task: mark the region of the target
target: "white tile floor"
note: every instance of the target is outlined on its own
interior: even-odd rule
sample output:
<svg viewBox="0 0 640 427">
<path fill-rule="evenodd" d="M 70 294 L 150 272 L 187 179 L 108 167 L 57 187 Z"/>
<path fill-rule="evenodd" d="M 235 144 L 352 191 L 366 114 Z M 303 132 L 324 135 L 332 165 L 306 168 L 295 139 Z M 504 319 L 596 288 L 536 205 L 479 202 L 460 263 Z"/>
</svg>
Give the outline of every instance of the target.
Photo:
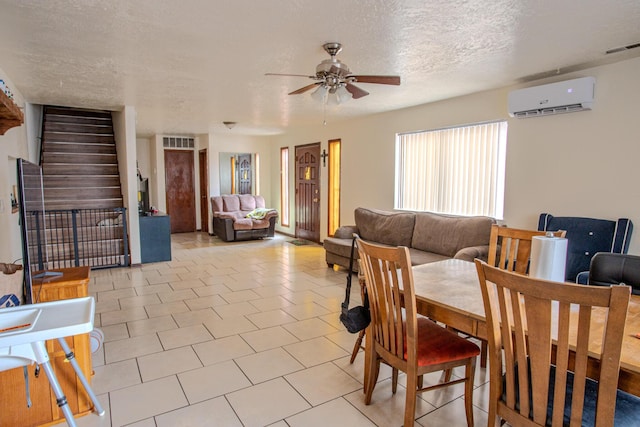
<svg viewBox="0 0 640 427">
<path fill-rule="evenodd" d="M 324 426 L 400 426 L 403 420 L 404 392 L 402 376 L 396 395 L 391 394 L 390 370 L 383 368 L 370 406 L 365 405 L 362 391 L 363 359 L 361 353 L 353 365 L 348 362 L 356 336 L 345 331 L 337 318 L 346 282 L 346 272 L 327 268 L 322 247 L 318 245 L 294 246 L 285 235 L 262 241 L 225 243 L 203 232 L 172 235 L 173 261 L 135 267 L 92 271 L 89 291 L 96 299 L 96 326 L 104 330 L 105 345 L 93 355 L 94 375 L 91 384 L 107 412 L 102 418 L 92 414 L 76 419 L 80 427 L 99 426 L 165 427 L 184 426 Z M 426 393 L 417 398 L 416 426 L 466 426 L 461 385 Z M 474 399 L 476 425 L 486 425 L 487 371 L 478 367 Z M 352 303 L 360 304 L 359 289 L 354 279 Z M 424 381 L 438 382 L 439 376 L 434 374 Z"/>
</svg>

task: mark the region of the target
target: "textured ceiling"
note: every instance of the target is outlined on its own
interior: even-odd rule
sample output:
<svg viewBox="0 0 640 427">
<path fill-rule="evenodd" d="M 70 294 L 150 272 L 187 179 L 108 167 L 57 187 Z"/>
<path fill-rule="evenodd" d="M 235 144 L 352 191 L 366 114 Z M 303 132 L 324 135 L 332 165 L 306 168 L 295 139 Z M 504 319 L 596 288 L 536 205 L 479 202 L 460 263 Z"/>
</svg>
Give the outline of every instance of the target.
<svg viewBox="0 0 640 427">
<path fill-rule="evenodd" d="M 127 104 L 137 108 L 137 134 L 195 134 L 226 130 L 222 121 L 237 121 L 234 133 L 273 134 L 292 126 L 322 123 L 324 107 L 310 98 L 309 93 L 291 96 L 287 93 L 313 82 L 303 77 L 264 76 L 266 72 L 311 75 L 320 61 L 329 58 L 322 48 L 324 42 L 341 42 L 344 50 L 337 56 L 356 74 L 390 74 L 402 76 L 402 86 L 357 84 L 371 95 L 339 106 L 326 106 L 326 120 L 337 120 L 396 109 L 511 84 L 550 74 L 640 55 L 640 49 L 605 56 L 605 50 L 640 42 L 640 0 L 527 1 L 523 0 L 328 0 L 320 1 L 292 0 L 181 0 L 13 0 L 0 0 L 0 66 L 28 102 L 103 109 L 118 109 Z"/>
</svg>

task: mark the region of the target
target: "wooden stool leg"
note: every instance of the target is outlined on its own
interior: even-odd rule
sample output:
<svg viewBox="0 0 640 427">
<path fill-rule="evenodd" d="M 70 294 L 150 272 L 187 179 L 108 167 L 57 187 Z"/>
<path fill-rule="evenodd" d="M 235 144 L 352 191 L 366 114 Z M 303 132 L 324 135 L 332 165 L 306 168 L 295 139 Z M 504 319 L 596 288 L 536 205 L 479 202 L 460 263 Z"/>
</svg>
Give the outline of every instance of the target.
<svg viewBox="0 0 640 427">
<path fill-rule="evenodd" d="M 356 357 L 359 351 L 362 346 L 362 342 L 365 334 L 365 330 L 363 329 L 364 330 L 360 331 L 353 348 L 351 357 L 350 362 L 350 364 L 353 364 Z"/>
</svg>

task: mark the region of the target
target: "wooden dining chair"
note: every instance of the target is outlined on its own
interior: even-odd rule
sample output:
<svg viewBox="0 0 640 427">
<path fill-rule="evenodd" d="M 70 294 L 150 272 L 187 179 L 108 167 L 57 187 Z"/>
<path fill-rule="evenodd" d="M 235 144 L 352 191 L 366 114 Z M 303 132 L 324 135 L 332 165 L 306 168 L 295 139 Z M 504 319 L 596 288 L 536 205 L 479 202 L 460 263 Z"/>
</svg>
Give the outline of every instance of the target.
<svg viewBox="0 0 640 427">
<path fill-rule="evenodd" d="M 616 426 L 637 425 L 640 419 L 640 399 L 617 389 L 622 342 L 631 288 L 624 286 L 601 287 L 552 282 L 498 269 L 476 259 L 476 264 L 485 308 L 489 346 L 490 382 L 489 411 L 489 425 L 505 421 L 514 426 L 613 426 L 615 417 Z M 595 381 L 587 378 L 587 364 L 591 342 L 601 337 L 600 369 Z M 591 320 L 594 310 L 602 310 L 606 318 L 602 326 L 593 326 Z"/>
<path fill-rule="evenodd" d="M 488 264 L 505 270 L 517 272 L 523 274 L 528 274 L 529 264 L 531 252 L 532 239 L 536 236 L 545 236 L 548 232 L 544 231 L 530 230 L 512 228 L 501 226 L 495 224 L 492 225 L 489 244 Z M 565 237 L 566 231 L 561 230 L 552 232 L 554 237 Z"/>
<path fill-rule="evenodd" d="M 494 224 L 491 229 L 489 245 L 488 264 L 505 270 L 517 272 L 523 274 L 528 274 L 531 251 L 532 239 L 536 236 L 544 236 L 548 233 L 544 231 L 518 229 L 501 226 Z M 481 346 L 481 367 L 486 367 L 487 359 L 487 342 L 482 339 Z M 554 237 L 565 237 L 566 231 L 561 230 L 553 232 Z"/>
<path fill-rule="evenodd" d="M 395 392 L 397 385 L 397 371 L 405 372 L 407 377 L 404 427 L 414 426 L 416 399 L 416 393 L 465 382 L 465 406 L 468 426 L 473 426 L 472 398 L 476 356 L 480 353 L 475 344 L 440 326 L 431 320 L 417 315 L 415 292 L 409 252 L 407 247 L 389 247 L 368 243 L 358 239 L 357 243 L 369 298 L 371 317 L 371 323 L 367 332 L 367 344 L 373 350 L 365 352 L 368 359 L 365 363 L 365 404 L 371 404 L 372 394 L 378 377 L 381 360 L 393 368 L 392 391 Z M 450 375 L 445 375 L 445 381 L 429 387 L 423 387 L 422 376 L 428 372 L 447 371 L 459 366 L 465 366 L 465 377 L 460 379 L 450 380 Z"/>
</svg>

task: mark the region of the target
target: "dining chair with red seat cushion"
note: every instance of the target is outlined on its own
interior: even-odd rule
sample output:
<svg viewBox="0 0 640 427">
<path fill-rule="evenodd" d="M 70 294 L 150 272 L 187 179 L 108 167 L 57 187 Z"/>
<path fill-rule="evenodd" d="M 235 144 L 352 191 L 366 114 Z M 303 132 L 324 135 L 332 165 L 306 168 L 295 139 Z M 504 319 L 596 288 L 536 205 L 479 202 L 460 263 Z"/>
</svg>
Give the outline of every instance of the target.
<svg viewBox="0 0 640 427">
<path fill-rule="evenodd" d="M 378 376 L 381 361 L 393 368 L 392 391 L 395 392 L 397 385 L 397 371 L 405 372 L 407 377 L 404 426 L 408 427 L 414 424 L 417 393 L 460 383 L 465 383 L 465 409 L 468 426 L 473 426 L 472 396 L 476 357 L 480 354 L 477 345 L 428 319 L 417 315 L 415 291 L 409 251 L 407 247 L 391 247 L 372 244 L 358 239 L 357 243 L 371 312 L 371 323 L 367 331 L 367 343 L 371 350 L 366 351 L 365 372 L 365 404 L 370 405 Z M 438 371 L 445 371 L 444 381 L 428 387 L 423 387 L 422 375 Z M 465 367 L 464 378 L 450 380 L 450 370 L 461 365 Z"/>
</svg>

